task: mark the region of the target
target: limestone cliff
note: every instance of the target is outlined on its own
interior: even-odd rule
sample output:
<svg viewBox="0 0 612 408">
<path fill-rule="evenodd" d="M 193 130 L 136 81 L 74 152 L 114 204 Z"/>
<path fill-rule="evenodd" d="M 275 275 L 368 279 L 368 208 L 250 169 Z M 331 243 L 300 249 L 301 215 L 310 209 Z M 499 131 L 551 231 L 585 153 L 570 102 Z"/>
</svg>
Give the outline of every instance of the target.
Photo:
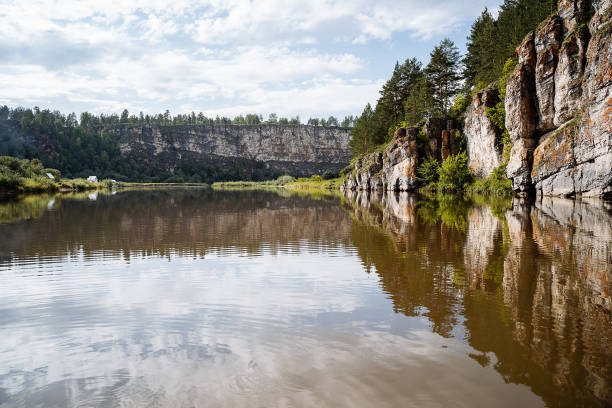
<svg viewBox="0 0 612 408">
<path fill-rule="evenodd" d="M 506 174 L 513 180 L 513 188 L 519 194 L 533 190 L 542 195 L 573 196 L 602 196 L 612 193 L 612 23 L 612 0 L 577 1 L 559 0 L 559 15 L 552 16 L 526 37 L 517 50 L 519 63 L 508 81 L 505 103 L 506 123 L 513 145 Z"/>
<path fill-rule="evenodd" d="M 502 146 L 499 139 L 498 131 L 486 115 L 486 109 L 492 107 L 499 98 L 496 91 L 486 90 L 486 91 L 475 94 L 471 104 L 468 108 L 463 123 L 466 142 L 466 148 L 468 155 L 468 163 L 471 170 L 474 175 L 481 178 L 488 177 L 494 169 L 502 164 Z"/>
<path fill-rule="evenodd" d="M 259 172 L 269 177 L 282 174 L 290 174 L 296 176 L 308 176 L 329 170 L 337 172 L 349 163 L 351 155 L 348 143 L 350 139 L 350 129 L 330 127 L 267 125 L 245 126 L 224 125 L 218 126 L 170 126 L 148 125 L 119 125 L 104 129 L 118 140 L 121 155 L 126 158 L 149 163 L 153 166 L 163 168 L 172 171 L 184 162 L 189 162 L 196 166 L 227 168 L 234 166 L 244 171 Z"/>
</svg>

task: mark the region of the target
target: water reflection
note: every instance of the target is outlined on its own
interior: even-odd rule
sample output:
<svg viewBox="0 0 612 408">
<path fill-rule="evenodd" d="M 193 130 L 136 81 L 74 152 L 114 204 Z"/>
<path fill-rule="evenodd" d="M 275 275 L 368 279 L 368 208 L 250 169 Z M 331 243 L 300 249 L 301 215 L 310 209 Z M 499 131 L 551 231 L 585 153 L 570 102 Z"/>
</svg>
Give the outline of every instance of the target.
<svg viewBox="0 0 612 408">
<path fill-rule="evenodd" d="M 465 198 L 444 197 L 440 199 L 392 194 L 382 196 L 357 193 L 349 196 L 349 209 L 361 223 L 355 224 L 352 235 L 367 270 L 375 270 L 380 276 L 385 290 L 392 296 L 395 309 L 409 315 L 422 314 L 430 319 L 433 331 L 449 337 L 463 324 L 470 345 L 480 352 L 470 355 L 482 365 L 493 365 L 506 381 L 527 384 L 551 406 L 605 406 L 612 403 L 612 298 L 610 292 L 612 273 L 612 219 L 609 204 L 598 201 L 546 198 L 533 204 L 516 200 L 505 213 L 499 211 L 508 204 L 475 205 Z"/>
<path fill-rule="evenodd" d="M 534 203 L 398 194 L 363 194 L 315 200 L 285 192 L 216 192 L 204 190 L 124 192 L 73 197 L 40 197 L 0 207 L 0 265 L 0 405 L 13 407 L 124 406 L 439 406 L 452 402 L 459 406 L 608 406 L 612 400 L 612 345 L 610 280 L 612 260 L 612 216 L 606 203 L 552 199 Z"/>
</svg>

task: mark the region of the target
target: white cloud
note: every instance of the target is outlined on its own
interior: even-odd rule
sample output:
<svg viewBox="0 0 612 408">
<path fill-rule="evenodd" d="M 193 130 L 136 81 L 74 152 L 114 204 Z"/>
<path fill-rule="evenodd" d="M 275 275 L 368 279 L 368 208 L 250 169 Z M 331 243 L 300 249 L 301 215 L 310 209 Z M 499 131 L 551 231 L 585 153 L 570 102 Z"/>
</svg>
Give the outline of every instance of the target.
<svg viewBox="0 0 612 408">
<path fill-rule="evenodd" d="M 205 3 L 189 0 L 113 0 L 102 2 L 95 0 L 25 0 L 3 3 L 0 7 L 0 52 L 4 57 L 0 64 L 0 101 L 14 105 L 37 105 L 66 110 L 103 112 L 124 109 L 158 112 L 167 108 L 176 111 L 188 106 L 195 110 L 229 114 L 258 111 L 265 114 L 272 110 L 284 115 L 316 115 L 357 113 L 365 103 L 376 99 L 380 76 L 369 71 L 372 41 L 393 41 L 393 34 L 405 32 L 412 38 L 425 39 L 450 32 L 456 25 L 478 13 L 488 0 L 467 5 L 460 1 L 445 0 L 436 4 L 423 0 L 390 1 L 274 0 L 213 0 Z"/>
</svg>

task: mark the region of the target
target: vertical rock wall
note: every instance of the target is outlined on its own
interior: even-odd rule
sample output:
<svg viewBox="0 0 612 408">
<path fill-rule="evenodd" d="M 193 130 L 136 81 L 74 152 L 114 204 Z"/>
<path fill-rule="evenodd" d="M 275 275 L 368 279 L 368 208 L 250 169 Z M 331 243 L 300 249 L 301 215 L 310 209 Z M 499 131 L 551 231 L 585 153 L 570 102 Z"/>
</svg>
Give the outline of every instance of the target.
<svg viewBox="0 0 612 408">
<path fill-rule="evenodd" d="M 540 195 L 583 196 L 603 196 L 612 193 L 612 0 L 604 0 L 560 0 L 558 4 L 559 13 L 542 23 L 534 33 L 530 33 L 516 50 L 520 61 L 508 81 L 505 103 L 506 123 L 513 143 L 506 175 L 512 179 L 514 192 L 525 193 L 534 190 Z M 591 9 L 595 14 L 590 17 Z"/>
<path fill-rule="evenodd" d="M 463 123 L 469 167 L 474 175 L 481 178 L 488 177 L 496 167 L 502 164 L 502 146 L 499 140 L 498 130 L 496 128 L 486 115 L 486 109 L 494 106 L 498 98 L 497 91 L 491 90 L 486 90 L 473 96 L 472 102 L 468 109 Z"/>
<path fill-rule="evenodd" d="M 309 126 L 262 125 L 246 126 L 224 125 L 181 126 L 137 125 L 119 125 L 106 128 L 106 132 L 117 138 L 122 155 L 137 162 L 147 162 L 153 167 L 172 172 L 183 164 L 190 163 L 197 167 L 205 166 L 223 168 L 237 167 L 246 172 L 261 173 L 270 176 L 284 174 L 299 176 L 308 176 L 321 173 L 327 170 L 338 172 L 350 162 L 351 153 L 349 147 L 350 129 L 334 127 L 329 128 Z"/>
</svg>

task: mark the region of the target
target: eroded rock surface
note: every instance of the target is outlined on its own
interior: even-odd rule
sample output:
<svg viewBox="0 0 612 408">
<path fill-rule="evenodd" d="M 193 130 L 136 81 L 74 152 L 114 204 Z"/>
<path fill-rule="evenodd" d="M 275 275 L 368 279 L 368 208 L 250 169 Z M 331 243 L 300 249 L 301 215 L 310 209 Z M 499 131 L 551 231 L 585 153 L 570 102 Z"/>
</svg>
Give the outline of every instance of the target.
<svg viewBox="0 0 612 408">
<path fill-rule="evenodd" d="M 562 40 L 562 22 L 559 17 L 553 16 L 547 20 L 536 30 L 535 37 L 535 45 L 537 56 L 535 72 L 536 95 L 538 103 L 538 119 L 537 130 L 544 131 L 554 129 L 555 107 L 555 71 L 557 66 L 560 44 Z"/>
<path fill-rule="evenodd" d="M 506 89 L 505 108 L 506 112 L 505 122 L 512 141 L 515 141 L 522 138 L 533 138 L 537 123 L 537 111 L 535 101 L 536 92 L 535 83 L 535 75 L 536 57 L 534 41 L 534 34 L 530 33 L 516 50 L 519 60 L 516 69 L 510 76 L 507 82 Z"/>
<path fill-rule="evenodd" d="M 509 161 L 507 165 L 507 175 L 513 182 L 513 191 L 520 193 L 527 193 L 531 188 L 531 167 L 533 159 L 533 152 L 537 144 L 537 142 L 533 139 L 528 139 L 522 138 L 515 141 L 510 152 Z"/>
<path fill-rule="evenodd" d="M 350 162 L 351 153 L 348 143 L 350 139 L 350 129 L 307 126 L 260 125 L 252 126 L 234 126 L 230 125 L 212 126 L 117 125 L 105 129 L 108 133 L 118 137 L 121 154 L 132 159 L 149 163 L 153 166 L 172 172 L 184 162 L 189 161 L 198 166 L 229 168 L 238 166 L 244 171 L 266 171 L 271 175 L 289 174 L 297 176 L 308 176 L 328 170 L 338 172 Z"/>
<path fill-rule="evenodd" d="M 506 126 L 514 143 L 507 172 L 508 177 L 513 179 L 513 187 L 516 192 L 524 192 L 534 188 L 540 195 L 573 196 L 606 196 L 612 193 L 612 1 L 560 0 L 558 4 L 559 17 L 552 17 L 539 26 L 535 34 L 529 34 L 517 49 L 519 63 L 509 80 L 505 103 L 506 109 Z M 536 60 L 534 78 L 529 77 L 533 56 L 531 42 L 535 43 Z M 535 86 L 535 111 L 531 111 L 529 96 Z M 535 147 L 534 155 L 529 153 Z M 591 8 L 595 13 L 591 18 Z"/>
<path fill-rule="evenodd" d="M 559 59 L 557 68 L 554 75 L 555 81 L 555 89 L 554 106 L 555 110 L 554 125 L 557 127 L 572 119 L 574 115 L 579 109 L 581 105 L 582 88 L 582 82 L 584 71 L 584 60 L 586 51 L 587 35 L 586 28 L 577 32 L 572 32 L 564 41 L 559 53 Z"/>
<path fill-rule="evenodd" d="M 486 115 L 486 109 L 495 105 L 498 99 L 497 92 L 489 90 L 474 95 L 471 105 L 467 111 L 464 122 L 464 133 L 466 141 L 468 157 L 468 164 L 473 174 L 478 177 L 484 178 L 489 176 L 495 168 L 502 164 L 502 147 L 498 139 L 498 131 Z"/>
<path fill-rule="evenodd" d="M 346 177 L 341 187 L 344 190 L 376 190 L 409 191 L 416 189 L 418 181 L 416 172 L 419 162 L 416 140 L 417 129 L 408 129 L 400 128 L 395 133 L 393 140 L 383 151 L 365 155 L 355 161 L 350 174 Z"/>
</svg>

